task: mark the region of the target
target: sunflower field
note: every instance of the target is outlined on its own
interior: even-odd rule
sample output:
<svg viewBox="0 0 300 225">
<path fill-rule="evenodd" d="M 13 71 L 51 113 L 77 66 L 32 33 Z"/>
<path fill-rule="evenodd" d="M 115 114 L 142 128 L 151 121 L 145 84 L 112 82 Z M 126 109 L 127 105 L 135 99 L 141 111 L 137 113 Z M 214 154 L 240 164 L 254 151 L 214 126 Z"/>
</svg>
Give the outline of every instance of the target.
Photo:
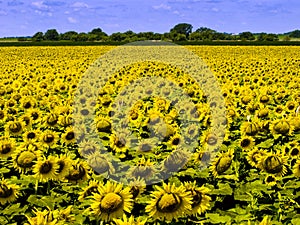
<svg viewBox="0 0 300 225">
<path fill-rule="evenodd" d="M 141 60 L 117 69 L 108 77 L 102 77 L 103 84 L 99 87 L 92 78 L 88 83 L 82 84 L 85 74 L 97 59 L 116 48 L 111 46 L 72 46 L 44 47 L 0 47 L 0 224 L 52 225 L 85 224 L 103 225 L 228 224 L 260 225 L 283 224 L 300 225 L 300 48 L 291 46 L 184 46 L 192 53 L 203 60 L 214 76 L 201 84 L 182 68 L 161 61 Z M 224 115 L 218 111 L 217 102 L 209 97 L 218 88 L 224 103 Z M 125 110 L 120 110 L 124 99 L 129 101 L 129 97 L 136 100 Z M 116 67 L 117 62 L 111 61 L 108 69 Z M 189 65 L 189 61 L 182 57 L 182 64 Z M 193 119 L 186 123 L 183 114 Z M 212 129 L 216 121 L 220 124 L 217 129 Z M 195 151 L 186 151 L 191 145 Z M 125 53 L 119 60 L 126 60 Z M 170 55 L 178 54 L 170 49 Z M 181 102 L 180 108 L 175 106 Z M 92 92 L 96 88 L 96 95 Z"/>
</svg>

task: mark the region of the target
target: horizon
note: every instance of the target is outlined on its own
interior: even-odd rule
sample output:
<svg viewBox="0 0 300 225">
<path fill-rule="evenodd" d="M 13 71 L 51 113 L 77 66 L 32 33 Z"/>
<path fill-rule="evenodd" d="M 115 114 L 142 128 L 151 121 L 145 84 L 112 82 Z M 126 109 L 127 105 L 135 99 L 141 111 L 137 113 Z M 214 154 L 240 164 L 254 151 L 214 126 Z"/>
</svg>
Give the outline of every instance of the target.
<svg viewBox="0 0 300 225">
<path fill-rule="evenodd" d="M 32 36 L 37 32 L 45 32 L 50 29 L 56 29 L 60 34 L 69 31 L 83 32 L 87 33 L 95 28 L 100 28 L 109 35 L 116 32 L 125 32 L 130 30 L 136 33 L 145 32 L 163 33 L 168 32 L 178 23 L 190 23 L 193 27 L 193 31 L 200 27 L 207 27 L 222 33 L 227 33 L 236 34 L 247 31 L 254 33 L 259 33 L 263 32 L 268 33 L 283 34 L 300 28 L 300 24 L 297 22 L 300 9 L 300 2 L 293 0 L 288 2 L 281 0 L 236 0 L 232 1 L 224 0 L 168 0 L 160 1 L 156 0 L 148 1 L 144 1 L 130 0 L 125 2 L 119 0 L 115 1 L 103 0 L 101 2 L 96 0 L 84 1 L 85 0 L 63 2 L 63 1 L 42 0 L 28 1 L 16 0 L 0 1 L 0 22 L 1 28 L 0 33 L 0 37 L 21 37 Z"/>
</svg>

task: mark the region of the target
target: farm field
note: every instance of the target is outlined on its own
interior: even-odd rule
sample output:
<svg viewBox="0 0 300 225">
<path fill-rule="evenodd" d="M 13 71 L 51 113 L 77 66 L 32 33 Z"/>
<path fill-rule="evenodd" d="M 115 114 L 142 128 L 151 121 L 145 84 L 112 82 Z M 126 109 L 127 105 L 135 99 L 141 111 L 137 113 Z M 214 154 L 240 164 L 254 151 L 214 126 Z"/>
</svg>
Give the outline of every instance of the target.
<svg viewBox="0 0 300 225">
<path fill-rule="evenodd" d="M 211 130 L 213 105 L 208 100 L 208 93 L 200 88 L 194 78 L 179 68 L 160 62 L 146 61 L 123 67 L 106 80 L 105 84 L 98 94 L 97 100 L 93 101 L 87 93 L 80 95 L 81 112 L 74 110 L 74 99 L 82 77 L 95 60 L 116 47 L 108 46 L 70 46 L 44 47 L 0 47 L 0 224 L 109 224 L 113 225 L 146 224 L 242 224 L 249 225 L 288 224 L 295 225 L 300 223 L 300 47 L 284 46 L 184 46 L 189 50 L 199 56 L 208 66 L 217 80 L 226 106 L 226 119 L 221 121 L 224 133 L 216 133 Z M 158 77 L 173 81 L 190 98 L 195 107 L 182 109 L 191 114 L 195 122 L 186 126 L 172 102 L 156 95 L 136 101 L 125 118 L 128 126 L 116 131 L 111 118 L 117 112 L 114 100 L 122 89 L 142 77 Z M 95 115 L 91 122 L 97 129 L 97 137 L 106 149 L 100 149 L 96 141 L 84 137 L 90 127 L 74 126 L 74 121 L 82 120 L 74 114 L 90 119 L 88 108 L 94 109 Z M 162 95 L 172 93 L 174 86 L 157 78 Z M 121 177 L 137 177 L 126 184 L 112 181 L 117 172 Z M 185 145 L 191 138 L 199 144 L 193 152 L 185 151 Z M 122 168 L 120 173 L 116 171 L 118 160 L 129 164 L 130 168 Z M 173 174 L 163 182 L 161 177 L 155 177 L 156 172 L 164 172 Z M 149 85 L 149 89 L 135 88 L 135 92 L 153 93 L 153 86 Z M 148 177 L 154 177 L 159 181 L 152 185 L 146 185 Z M 184 135 L 182 129 L 190 135 L 187 139 Z M 155 166 L 158 162 L 162 165 L 158 170 Z M 218 152 L 208 151 L 218 147 Z"/>
</svg>

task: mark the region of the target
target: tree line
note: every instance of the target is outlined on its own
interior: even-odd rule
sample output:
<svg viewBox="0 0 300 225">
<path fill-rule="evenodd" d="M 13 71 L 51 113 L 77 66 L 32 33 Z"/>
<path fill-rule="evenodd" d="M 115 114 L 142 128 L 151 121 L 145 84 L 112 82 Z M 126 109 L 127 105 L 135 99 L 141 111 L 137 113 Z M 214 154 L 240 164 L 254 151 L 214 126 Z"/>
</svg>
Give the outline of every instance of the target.
<svg viewBox="0 0 300 225">
<path fill-rule="evenodd" d="M 89 32 L 85 33 L 83 32 L 79 33 L 75 31 L 69 31 L 64 33 L 60 33 L 55 29 L 48 29 L 45 33 L 41 32 L 37 32 L 32 36 L 31 40 L 37 42 L 46 40 L 47 41 L 59 41 L 59 40 L 84 42 L 87 41 L 120 42 L 129 42 L 147 40 L 158 40 L 179 42 L 182 41 L 212 41 L 217 40 L 221 41 L 224 40 L 231 41 L 229 40 L 237 41 L 241 40 L 242 41 L 279 41 L 279 35 L 271 33 L 252 33 L 249 31 L 242 32 L 238 34 L 224 33 L 205 27 L 201 27 L 193 31 L 193 25 L 186 23 L 180 23 L 171 28 L 169 32 L 162 33 L 146 32 L 142 32 L 136 33 L 130 30 L 125 32 L 119 32 L 113 33 L 109 35 L 103 32 L 101 28 L 96 28 Z M 284 34 L 284 40 L 288 41 L 292 38 L 300 38 L 300 30 L 296 30 L 291 32 Z"/>
</svg>

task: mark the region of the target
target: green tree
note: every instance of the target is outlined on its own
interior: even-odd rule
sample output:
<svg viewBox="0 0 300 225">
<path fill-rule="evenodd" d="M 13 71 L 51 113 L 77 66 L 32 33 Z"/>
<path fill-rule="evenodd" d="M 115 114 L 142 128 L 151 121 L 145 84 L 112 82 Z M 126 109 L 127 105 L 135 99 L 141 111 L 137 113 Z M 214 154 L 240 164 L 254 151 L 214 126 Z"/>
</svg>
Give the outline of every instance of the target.
<svg viewBox="0 0 300 225">
<path fill-rule="evenodd" d="M 255 40 L 255 36 L 250 32 L 248 31 L 244 32 L 243 32 L 239 34 L 241 40 Z"/>
<path fill-rule="evenodd" d="M 78 35 L 78 33 L 74 31 L 69 31 L 67 32 L 66 32 L 62 34 L 61 35 L 61 39 L 64 40 L 72 40 L 73 35 Z"/>
<path fill-rule="evenodd" d="M 184 34 L 186 37 L 187 39 L 192 32 L 192 30 L 193 26 L 191 24 L 185 23 L 181 23 L 176 25 L 170 30 L 170 33 L 175 33 L 173 32 L 180 34 Z"/>
<path fill-rule="evenodd" d="M 32 37 L 32 40 L 38 42 L 43 40 L 44 39 L 44 35 L 43 32 L 39 32 L 35 33 Z"/>
<path fill-rule="evenodd" d="M 103 32 L 101 28 L 95 28 L 90 32 L 88 33 L 89 37 L 90 35 L 89 40 L 102 40 L 106 39 L 108 35 L 104 32 Z"/>
<path fill-rule="evenodd" d="M 51 29 L 47 30 L 44 36 L 45 40 L 55 41 L 59 40 L 59 34 L 56 29 Z"/>
</svg>

